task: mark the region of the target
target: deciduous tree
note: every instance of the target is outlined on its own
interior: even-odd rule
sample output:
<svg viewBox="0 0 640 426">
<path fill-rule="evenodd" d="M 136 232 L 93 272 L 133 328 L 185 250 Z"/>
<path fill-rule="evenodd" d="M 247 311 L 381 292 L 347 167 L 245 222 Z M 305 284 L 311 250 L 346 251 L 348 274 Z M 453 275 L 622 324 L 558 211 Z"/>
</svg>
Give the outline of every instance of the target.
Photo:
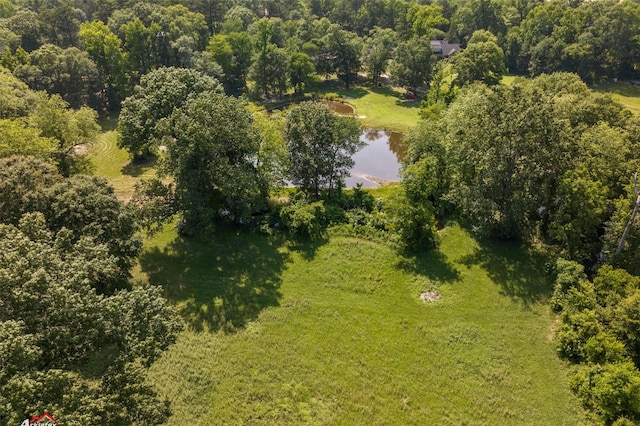
<svg viewBox="0 0 640 426">
<path fill-rule="evenodd" d="M 326 188 L 331 192 L 342 184 L 344 177 L 348 176 L 349 170 L 353 165 L 352 155 L 365 144 L 359 138 L 361 130 L 359 125 L 354 118 L 336 115 L 327 107 L 320 103 L 314 102 L 304 102 L 292 108 L 289 112 L 285 129 L 285 138 L 289 154 L 290 168 L 290 180 L 309 194 L 318 197 L 322 188 Z"/>
</svg>

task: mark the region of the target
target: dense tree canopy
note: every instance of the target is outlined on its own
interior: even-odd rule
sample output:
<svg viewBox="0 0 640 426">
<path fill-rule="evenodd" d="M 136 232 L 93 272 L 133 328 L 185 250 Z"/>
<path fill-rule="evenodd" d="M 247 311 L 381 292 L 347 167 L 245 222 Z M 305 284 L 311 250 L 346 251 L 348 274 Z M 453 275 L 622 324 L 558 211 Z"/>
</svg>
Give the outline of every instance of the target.
<svg viewBox="0 0 640 426">
<path fill-rule="evenodd" d="M 103 179 L 78 175 L 68 179 L 62 178 L 53 167 L 34 158 L 13 157 L 0 160 L 0 336 L 0 361 L 3 366 L 0 376 L 0 422 L 18 425 L 23 419 L 48 410 L 70 422 L 87 423 L 98 417 L 112 424 L 130 424 L 144 419 L 144 424 L 160 423 L 169 413 L 168 407 L 144 381 L 144 371 L 174 339 L 181 326 L 173 310 L 169 308 L 156 288 L 121 289 L 128 286 L 129 271 L 140 248 L 140 242 L 134 235 L 136 229 L 131 217 Z"/>
<path fill-rule="evenodd" d="M 327 188 L 330 192 L 341 185 L 349 170 L 353 165 L 352 155 L 364 144 L 359 140 L 360 132 L 359 124 L 353 118 L 337 115 L 321 103 L 313 102 L 305 102 L 294 107 L 289 111 L 285 128 L 285 138 L 289 154 L 290 168 L 290 178 L 293 183 L 300 186 L 304 191 L 317 197 L 322 189 Z"/>
<path fill-rule="evenodd" d="M 170 136 L 163 170 L 174 178 L 176 195 L 183 221 L 182 231 L 187 234 L 195 233 L 199 229 L 209 226 L 222 209 L 237 217 L 241 218 L 261 209 L 266 195 L 266 183 L 259 173 L 255 163 L 260 145 L 260 136 L 245 105 L 240 101 L 216 92 L 204 92 L 187 101 L 184 108 L 175 110 L 166 122 L 166 134 Z"/>
<path fill-rule="evenodd" d="M 220 84 L 214 79 L 193 70 L 172 67 L 158 69 L 144 76 L 134 94 L 124 101 L 119 121 L 119 127 L 120 133 L 119 144 L 126 149 L 134 156 L 143 155 L 154 151 L 161 144 L 163 137 L 167 135 L 167 127 L 164 123 L 174 111 L 184 107 L 188 99 L 204 92 L 222 92 Z"/>
</svg>

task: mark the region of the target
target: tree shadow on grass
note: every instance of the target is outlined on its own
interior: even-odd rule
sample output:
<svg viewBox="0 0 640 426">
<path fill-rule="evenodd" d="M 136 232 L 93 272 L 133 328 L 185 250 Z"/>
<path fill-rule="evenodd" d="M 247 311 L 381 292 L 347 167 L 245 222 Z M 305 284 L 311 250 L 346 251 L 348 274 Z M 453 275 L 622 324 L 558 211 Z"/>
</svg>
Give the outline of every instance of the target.
<svg viewBox="0 0 640 426">
<path fill-rule="evenodd" d="M 352 87 L 348 89 L 344 88 L 338 90 L 338 94 L 342 97 L 346 99 L 351 98 L 356 99 L 361 98 L 365 96 L 369 93 L 365 88 L 359 87 Z"/>
<path fill-rule="evenodd" d="M 472 254 L 462 257 L 459 262 L 469 267 L 476 265 L 482 267 L 493 281 L 501 287 L 502 293 L 528 307 L 546 299 L 552 289 L 552 283 L 545 271 L 545 265 L 548 260 L 547 256 L 524 243 L 487 240 L 479 242 L 481 247 Z"/>
<path fill-rule="evenodd" d="M 395 97 L 399 99 L 404 99 L 404 93 L 390 86 L 384 85 L 380 85 L 382 86 L 372 86 L 371 89 L 372 92 L 386 96 Z"/>
<path fill-rule="evenodd" d="M 151 154 L 149 155 L 131 160 L 130 162 L 123 166 L 121 170 L 122 174 L 129 176 L 136 177 L 142 176 L 150 170 L 156 168 L 158 160 L 158 156 Z"/>
<path fill-rule="evenodd" d="M 297 252 L 301 255 L 303 259 L 308 261 L 314 258 L 318 249 L 329 241 L 328 237 L 324 235 L 318 237 L 310 238 L 292 238 L 289 242 L 289 248 L 293 251 Z"/>
<path fill-rule="evenodd" d="M 397 262 L 397 267 L 409 273 L 421 275 L 439 284 L 451 283 L 460 280 L 460 273 L 453 264 L 449 262 L 441 252 L 436 249 L 424 252 L 415 253 L 410 256 L 403 257 Z"/>
<path fill-rule="evenodd" d="M 281 275 L 289 259 L 286 250 L 281 249 L 286 241 L 279 235 L 269 237 L 253 233 L 225 230 L 209 238 L 186 239 L 179 237 L 162 249 L 156 248 L 146 252 L 140 258 L 141 269 L 148 274 L 150 283 L 163 287 L 167 298 L 175 303 L 186 322 L 197 331 L 218 331 L 233 332 L 257 317 L 264 308 L 279 305 Z"/>
</svg>

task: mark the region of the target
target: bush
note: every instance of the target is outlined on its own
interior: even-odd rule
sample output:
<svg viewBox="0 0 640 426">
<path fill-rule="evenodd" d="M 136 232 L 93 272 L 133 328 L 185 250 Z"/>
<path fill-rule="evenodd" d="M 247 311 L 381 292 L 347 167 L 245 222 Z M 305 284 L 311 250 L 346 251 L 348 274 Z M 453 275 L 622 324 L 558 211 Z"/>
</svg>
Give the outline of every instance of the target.
<svg viewBox="0 0 640 426">
<path fill-rule="evenodd" d="M 321 235 L 325 227 L 325 216 L 326 212 L 323 200 L 308 204 L 304 199 L 300 199 L 293 202 L 289 205 L 282 208 L 281 213 L 281 218 L 283 226 L 298 236 L 314 238 Z"/>
<path fill-rule="evenodd" d="M 564 316 L 563 323 L 559 329 L 557 334 L 558 346 L 558 351 L 561 356 L 575 362 L 581 362 L 585 357 L 584 346 L 588 340 L 602 332 L 602 327 L 598 320 L 596 312 L 592 310 L 585 311 Z"/>
<path fill-rule="evenodd" d="M 561 312 L 566 305 L 566 295 L 570 288 L 579 287 L 581 280 L 586 280 L 587 278 L 584 272 L 584 267 L 577 262 L 559 258 L 556 262 L 554 270 L 555 274 L 555 281 L 554 292 L 551 301 L 551 306 L 554 312 Z"/>
<path fill-rule="evenodd" d="M 624 361 L 627 355 L 627 352 L 624 344 L 613 336 L 605 332 L 601 332 L 589 338 L 584 345 L 583 350 L 586 360 L 591 363 L 597 364 L 601 364 Z"/>
<path fill-rule="evenodd" d="M 623 417 L 635 420 L 640 416 L 640 373 L 631 362 L 622 362 L 602 365 L 595 365 L 591 364 L 581 367 L 571 379 L 571 386 L 586 408 L 594 411 L 607 425 Z"/>
<path fill-rule="evenodd" d="M 389 229 L 397 234 L 403 249 L 408 250 L 416 250 L 435 247 L 437 240 L 437 235 L 435 225 L 436 221 L 432 210 L 426 204 L 421 204 L 411 203 L 403 190 L 399 190 L 394 196 L 390 198 L 385 206 L 385 212 L 389 217 Z"/>
</svg>

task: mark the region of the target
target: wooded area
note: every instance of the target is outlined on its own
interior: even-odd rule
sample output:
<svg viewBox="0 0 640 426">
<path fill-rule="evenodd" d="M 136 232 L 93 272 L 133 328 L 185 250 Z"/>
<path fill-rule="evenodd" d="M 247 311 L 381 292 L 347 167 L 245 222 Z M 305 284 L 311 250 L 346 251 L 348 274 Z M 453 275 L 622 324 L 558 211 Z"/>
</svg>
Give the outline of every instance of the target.
<svg viewBox="0 0 640 426">
<path fill-rule="evenodd" d="M 579 365 L 569 384 L 596 420 L 621 425 L 640 420 L 640 281 L 640 227 L 637 223 L 640 120 L 609 95 L 592 91 L 590 85 L 606 82 L 623 87 L 640 81 L 640 4 L 632 1 L 437 0 L 431 1 L 379 0 L 224 0 L 141 2 L 113 0 L 0 0 L 0 366 L 0 423 L 17 424 L 45 407 L 81 424 L 99 416 L 108 424 L 162 424 L 171 409 L 145 380 L 146 370 L 177 337 L 183 323 L 161 288 L 134 282 L 131 271 L 138 265 L 144 231 L 153 234 L 174 223 L 182 237 L 215 236 L 216 225 L 269 235 L 281 233 L 292 241 L 321 241 L 328 229 L 385 244 L 402 256 L 439 249 L 439 231 L 447 221 L 458 221 L 481 239 L 519 242 L 542 249 L 549 258 L 548 278 L 556 284 L 550 302 L 561 323 L 556 336 L 561 357 Z M 344 180 L 353 164 L 352 156 L 363 146 L 357 117 L 338 115 L 315 99 L 334 88 L 356 89 L 361 86 L 398 96 L 398 105 L 419 98 L 421 119 L 406 135 L 402 179 L 380 200 L 361 188 L 344 189 Z M 106 117 L 117 117 L 117 144 L 129 152 L 132 165 L 148 162 L 158 169 L 158 178 L 140 181 L 130 199 L 118 200 L 106 180 L 95 176 L 89 153 Z M 451 56 L 434 53 L 433 40 L 461 45 Z M 297 103 L 267 116 L 266 105 Z M 518 76 L 508 83 L 502 81 L 506 73 Z"/>
</svg>

